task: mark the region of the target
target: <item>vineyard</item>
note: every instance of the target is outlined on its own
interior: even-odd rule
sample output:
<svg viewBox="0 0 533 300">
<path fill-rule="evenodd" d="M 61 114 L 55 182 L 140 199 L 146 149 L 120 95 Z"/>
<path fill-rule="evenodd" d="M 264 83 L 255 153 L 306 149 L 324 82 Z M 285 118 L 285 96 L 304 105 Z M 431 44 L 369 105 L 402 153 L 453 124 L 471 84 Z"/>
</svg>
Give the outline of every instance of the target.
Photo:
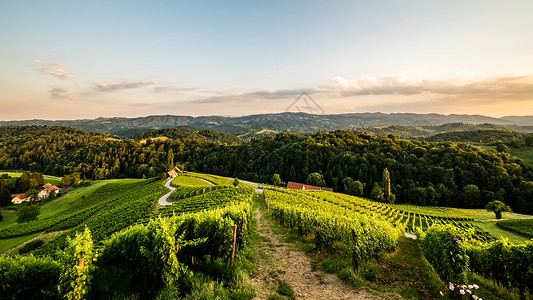
<svg viewBox="0 0 533 300">
<path fill-rule="evenodd" d="M 473 219 L 452 213 L 445 208 L 424 207 L 409 205 L 398 205 L 381 203 L 361 198 L 338 193 L 333 193 L 322 191 L 286 191 L 286 193 L 292 194 L 297 196 L 302 194 L 306 196 L 315 198 L 332 205 L 336 206 L 334 211 L 345 214 L 354 213 L 370 216 L 388 222 L 401 229 L 418 235 L 425 231 L 433 225 L 443 225 L 450 224 L 459 228 L 467 230 L 473 230 L 475 233 L 475 238 L 481 241 L 491 241 L 495 239 L 491 234 L 478 228 L 472 224 Z"/>
<path fill-rule="evenodd" d="M 167 216 L 178 215 L 184 213 L 197 212 L 205 210 L 209 210 L 223 207 L 231 203 L 235 203 L 249 201 L 252 195 L 253 189 L 245 187 L 241 188 L 231 188 L 220 188 L 218 189 L 214 188 L 213 191 L 196 196 L 181 199 L 172 205 L 164 207 L 153 213 L 149 218 L 153 218 L 159 216 Z"/>
<path fill-rule="evenodd" d="M 508 220 L 500 221 L 496 224 L 500 227 L 511 232 L 531 238 L 533 238 L 533 219 L 519 219 L 517 220 Z"/>
<path fill-rule="evenodd" d="M 222 186 L 216 185 L 218 186 L 199 186 L 195 187 L 191 186 L 182 186 L 178 187 L 175 191 L 173 191 L 169 199 L 172 202 L 181 199 L 183 199 L 200 195 L 213 191 L 219 190 L 221 189 L 230 188 L 230 186 Z"/>
<path fill-rule="evenodd" d="M 248 233 L 248 226 L 251 210 L 253 189 L 247 187 L 239 188 L 218 186 L 190 187 L 178 188 L 178 191 L 188 190 L 188 195 L 198 195 L 189 197 L 184 193 L 176 204 L 154 211 L 156 200 L 167 191 L 160 181 L 146 180 L 134 182 L 113 182 L 105 184 L 83 197 L 60 215 L 23 224 L 16 224 L 0 229 L 0 235 L 2 239 L 44 232 L 67 230 L 52 241 L 44 243 L 35 243 L 38 248 L 29 251 L 37 257 L 43 257 L 42 261 L 38 258 L 28 261 L 35 265 L 50 266 L 57 269 L 58 263 L 63 263 L 58 251 L 72 246 L 74 236 L 78 239 L 77 233 L 85 231 L 101 256 L 95 263 L 97 267 L 91 274 L 100 283 L 92 289 L 92 298 L 107 297 L 112 283 L 123 285 L 108 277 L 110 273 L 127 271 L 131 280 L 127 289 L 135 291 L 149 298 L 154 296 L 164 286 L 180 280 L 186 282 L 193 279 L 192 274 L 208 273 L 199 277 L 201 281 L 207 280 L 206 284 L 213 284 L 204 276 L 213 276 L 219 280 L 232 281 L 227 272 L 226 264 L 233 268 L 233 264 L 239 264 L 238 257 L 239 250 L 246 244 Z M 48 285 L 57 282 L 57 272 L 44 283 L 38 282 L 41 286 L 41 290 L 53 295 L 58 292 Z M 26 281 L 33 277 L 24 274 L 30 270 L 17 270 L 19 275 L 9 275 L 12 280 L 26 282 L 27 289 L 35 284 Z M 0 270 L 12 269 L 18 263 L 16 258 L 0 259 Z M 23 290 L 14 290 L 7 286 L 0 284 L 4 292 L 22 297 L 28 293 Z M 161 252 L 167 246 L 180 250 L 168 255 Z M 116 273 L 112 278 L 123 278 Z M 171 260 L 175 261 L 172 266 L 167 265 Z M 21 263 L 29 260 L 22 257 Z"/>
<path fill-rule="evenodd" d="M 498 239 L 474 225 L 474 219 L 454 209 L 380 203 L 359 197 L 323 191 L 306 191 L 265 188 L 262 194 L 256 194 L 250 186 L 232 187 L 230 179 L 195 172 L 193 176 L 180 176 L 172 182 L 178 186 L 169 198 L 174 204 L 161 207 L 156 206 L 157 200 L 168 191 L 159 179 L 108 182 L 92 189 L 59 213 L 26 223 L 10 225 L 0 228 L 0 241 L 14 238 L 57 232 L 57 236 L 48 241 L 34 240 L 18 252 L 25 256 L 0 257 L 0 274 L 10 286 L 0 284 L 3 293 L 24 297 L 57 298 L 59 294 L 53 285 L 60 285 L 59 274 L 69 265 L 63 258 L 70 249 L 78 249 L 75 243 L 83 240 L 88 250 L 72 261 L 79 264 L 79 257 L 89 259 L 89 253 L 99 253 L 91 259 L 93 266 L 85 270 L 92 281 L 89 298 L 124 297 L 115 288 L 143 298 L 154 298 L 168 286 L 179 286 L 169 298 L 181 297 L 196 290 L 215 288 L 222 298 L 232 298 L 235 293 L 242 293 L 248 300 L 254 292 L 246 288 L 241 290 L 230 288 L 241 285 L 243 265 L 243 250 L 248 245 L 253 199 L 259 199 L 274 219 L 302 240 L 311 242 L 316 252 L 338 255 L 348 260 L 351 269 L 356 270 L 386 255 L 394 255 L 405 231 L 417 235 L 427 258 L 444 281 L 466 280 L 470 270 L 508 286 L 513 286 L 524 292 L 533 287 L 529 284 L 532 262 L 532 242 L 516 245 Z M 507 220 L 498 223 L 502 228 L 522 234 L 531 234 L 531 220 Z M 48 271 L 41 280 L 32 279 L 28 272 L 36 266 Z M 210 182 L 230 183 L 226 185 L 209 185 L 199 177 Z M 34 295 L 32 289 L 40 289 Z"/>
<path fill-rule="evenodd" d="M 393 227 L 390 223 L 352 210 L 348 210 L 348 207 L 311 196 L 304 192 L 274 190 L 270 189 L 264 192 L 265 200 L 274 217 L 283 225 L 297 230 L 299 236 L 306 236 L 313 235 L 317 250 L 323 249 L 331 249 L 335 243 L 343 243 L 346 250 L 356 265 L 363 261 L 367 261 L 380 253 L 393 251 L 395 248 L 402 233 L 402 229 Z"/>
<path fill-rule="evenodd" d="M 174 186 L 193 187 L 199 187 L 212 186 L 212 184 L 203 180 L 202 179 L 190 176 L 178 176 L 173 179 L 171 184 Z"/>
</svg>

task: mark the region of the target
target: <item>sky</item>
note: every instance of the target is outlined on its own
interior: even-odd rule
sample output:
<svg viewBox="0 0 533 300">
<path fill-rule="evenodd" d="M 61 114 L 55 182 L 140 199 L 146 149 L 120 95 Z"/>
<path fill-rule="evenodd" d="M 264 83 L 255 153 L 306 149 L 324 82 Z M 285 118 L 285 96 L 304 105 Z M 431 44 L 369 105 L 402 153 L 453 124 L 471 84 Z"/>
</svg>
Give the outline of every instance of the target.
<svg viewBox="0 0 533 300">
<path fill-rule="evenodd" d="M 106 117 L 137 117 L 150 115 L 235 116 L 300 110 L 307 111 L 300 105 L 292 105 L 304 91 L 320 108 L 317 113 L 399 112 L 457 114 L 479 114 L 498 117 L 509 115 L 533 115 L 533 0 L 495 1 L 487 0 L 409 1 L 188 1 L 17 1 L 0 1 L 0 120 L 47 119 L 55 120 Z"/>
</svg>

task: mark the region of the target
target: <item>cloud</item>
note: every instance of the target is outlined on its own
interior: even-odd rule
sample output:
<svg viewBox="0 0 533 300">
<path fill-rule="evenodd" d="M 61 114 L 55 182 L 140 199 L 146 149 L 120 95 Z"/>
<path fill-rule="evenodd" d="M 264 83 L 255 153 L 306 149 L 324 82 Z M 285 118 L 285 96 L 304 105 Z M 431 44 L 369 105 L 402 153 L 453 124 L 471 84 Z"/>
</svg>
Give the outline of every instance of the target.
<svg viewBox="0 0 533 300">
<path fill-rule="evenodd" d="M 190 102 L 195 103 L 226 103 L 249 102 L 259 102 L 263 100 L 270 100 L 291 99 L 296 97 L 300 95 L 304 92 L 312 93 L 315 92 L 320 92 L 320 89 L 314 87 L 312 88 L 297 88 L 293 89 L 269 90 L 265 90 L 253 91 L 237 94 L 239 93 L 225 92 L 220 92 L 216 95 L 211 97 L 202 98 L 190 101 Z"/>
<path fill-rule="evenodd" d="M 51 62 L 53 63 L 47 65 L 43 65 L 41 61 L 37 59 L 32 62 L 32 65 L 40 74 L 45 75 L 51 75 L 57 77 L 58 79 L 65 80 L 72 78 L 73 78 L 75 72 L 69 72 L 65 70 L 65 69 L 67 65 L 62 63 L 56 62 Z"/>
<path fill-rule="evenodd" d="M 428 80 L 412 78 L 402 75 L 391 76 L 372 78 L 368 77 L 352 79 L 347 79 L 340 77 L 335 77 L 332 81 L 332 91 L 338 91 L 342 97 L 347 97 L 365 95 L 402 95 L 407 96 L 411 95 L 428 94 L 469 99 L 502 99 L 529 100 L 533 99 L 533 76 L 498 76 L 475 80 L 442 79 L 438 80 Z"/>
<path fill-rule="evenodd" d="M 66 99 L 75 100 L 75 97 L 71 94 L 72 90 L 71 88 L 57 87 L 53 87 L 53 86 L 49 88 L 50 97 L 54 99 Z"/>
<path fill-rule="evenodd" d="M 158 87 L 154 87 L 154 91 L 158 93 L 180 93 L 184 92 L 195 91 L 199 89 L 197 88 L 177 87 L 173 86 L 160 86 Z"/>
<path fill-rule="evenodd" d="M 157 82 L 155 81 L 148 82 L 140 81 L 132 82 L 128 81 L 124 81 L 121 83 L 116 84 L 100 83 L 94 83 L 92 84 L 97 92 L 115 92 L 124 90 L 135 89 L 143 88 L 148 86 L 157 84 Z"/>
</svg>

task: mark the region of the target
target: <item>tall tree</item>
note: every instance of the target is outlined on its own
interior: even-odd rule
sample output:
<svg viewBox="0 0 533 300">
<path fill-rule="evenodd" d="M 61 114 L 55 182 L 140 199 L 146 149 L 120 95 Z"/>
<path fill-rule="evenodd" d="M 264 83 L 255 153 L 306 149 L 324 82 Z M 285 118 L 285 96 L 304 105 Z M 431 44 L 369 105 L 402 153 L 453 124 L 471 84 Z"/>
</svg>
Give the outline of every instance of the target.
<svg viewBox="0 0 533 300">
<path fill-rule="evenodd" d="M 0 206 L 5 206 L 10 205 L 12 204 L 11 200 L 11 196 L 7 187 L 0 185 Z"/>
<path fill-rule="evenodd" d="M 26 192 L 27 190 L 31 188 L 31 173 L 27 171 L 26 171 L 18 178 L 17 179 L 15 183 L 15 190 L 20 193 Z"/>
<path fill-rule="evenodd" d="M 33 172 L 32 174 L 31 172 L 30 179 L 31 187 L 34 188 L 40 187 L 44 185 L 44 178 L 42 173 L 38 172 Z"/>
<path fill-rule="evenodd" d="M 172 170 L 174 167 L 174 156 L 173 151 L 171 148 L 168 152 L 167 157 L 166 169 L 168 170 Z"/>
<path fill-rule="evenodd" d="M 383 171 L 382 183 L 383 195 L 385 201 L 391 203 L 392 198 L 391 191 L 390 174 L 387 168 L 386 167 Z"/>
<path fill-rule="evenodd" d="M 65 174 L 62 178 L 61 183 L 62 181 L 62 185 L 66 187 L 66 186 L 70 186 L 72 183 L 71 176 L 67 174 Z"/>
</svg>

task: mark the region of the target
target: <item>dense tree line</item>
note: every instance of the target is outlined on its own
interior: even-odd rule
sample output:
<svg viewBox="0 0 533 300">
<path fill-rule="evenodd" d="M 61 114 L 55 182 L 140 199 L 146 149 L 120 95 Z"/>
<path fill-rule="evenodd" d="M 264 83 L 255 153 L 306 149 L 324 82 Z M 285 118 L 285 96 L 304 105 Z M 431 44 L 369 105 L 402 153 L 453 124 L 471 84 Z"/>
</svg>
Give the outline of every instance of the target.
<svg viewBox="0 0 533 300">
<path fill-rule="evenodd" d="M 369 134 L 337 131 L 305 137 L 285 133 L 259 140 L 232 146 L 194 140 L 139 141 L 109 139 L 107 135 L 57 127 L 25 127 L 21 128 L 0 128 L 0 169 L 27 169 L 53 175 L 76 174 L 82 178 L 98 179 L 128 177 L 153 177 L 167 171 L 169 160 L 182 163 L 190 170 L 240 178 L 262 182 L 270 182 L 274 174 L 279 174 L 281 181 L 307 182 L 309 174 L 316 173 L 322 175 L 326 186 L 332 187 L 337 191 L 363 195 L 369 197 L 376 186 L 390 188 L 390 195 L 394 194 L 396 203 L 482 208 L 490 201 L 502 200 L 517 212 L 533 213 L 533 169 L 508 153 L 489 152 L 463 143 L 415 141 L 401 140 L 394 136 L 380 138 Z M 386 198 L 389 192 L 383 191 Z M 385 168 L 388 174 L 384 176 Z"/>
<path fill-rule="evenodd" d="M 305 138 L 283 134 L 237 146 L 204 150 L 200 160 L 191 161 L 189 167 L 195 170 L 265 182 L 269 180 L 273 174 L 280 174 L 281 180 L 306 182 L 308 174 L 317 172 L 323 175 L 327 186 L 332 187 L 337 191 L 342 192 L 359 189 L 359 183 L 363 184 L 363 196 L 370 197 L 376 185 L 383 189 L 384 168 L 388 171 L 391 193 L 395 195 L 397 203 L 410 203 L 420 205 L 435 205 L 474 208 L 484 208 L 487 203 L 494 200 L 502 200 L 519 212 L 533 213 L 533 169 L 520 160 L 505 153 L 490 152 L 462 143 L 445 142 L 441 143 L 401 140 L 393 136 L 380 138 L 363 133 L 355 134 L 345 131 L 337 131 Z"/>
<path fill-rule="evenodd" d="M 144 142 L 129 140 L 118 140 L 109 138 L 106 134 L 86 132 L 70 128 L 60 127 L 28 126 L 29 127 L 0 128 L 0 169 L 22 169 L 34 172 L 38 171 L 45 174 L 61 176 L 65 174 L 72 175 L 71 180 L 87 178 L 96 180 L 110 178 L 132 177 L 137 178 L 158 176 L 167 170 L 168 157 L 172 148 L 175 154 L 173 160 L 177 162 L 186 161 L 194 161 L 201 151 L 218 146 L 218 144 L 194 140 L 168 140 L 164 142 L 148 140 Z"/>
<path fill-rule="evenodd" d="M 182 127 L 159 129 L 161 130 L 154 130 L 139 134 L 135 138 L 135 140 L 142 140 L 152 138 L 162 137 L 166 137 L 170 139 L 178 139 L 197 140 L 203 142 L 211 142 L 231 145 L 235 144 L 239 144 L 243 141 L 238 137 L 231 134 L 219 132 L 215 130 L 211 129 L 197 129 L 192 127 L 186 126 L 180 126 Z"/>
</svg>

